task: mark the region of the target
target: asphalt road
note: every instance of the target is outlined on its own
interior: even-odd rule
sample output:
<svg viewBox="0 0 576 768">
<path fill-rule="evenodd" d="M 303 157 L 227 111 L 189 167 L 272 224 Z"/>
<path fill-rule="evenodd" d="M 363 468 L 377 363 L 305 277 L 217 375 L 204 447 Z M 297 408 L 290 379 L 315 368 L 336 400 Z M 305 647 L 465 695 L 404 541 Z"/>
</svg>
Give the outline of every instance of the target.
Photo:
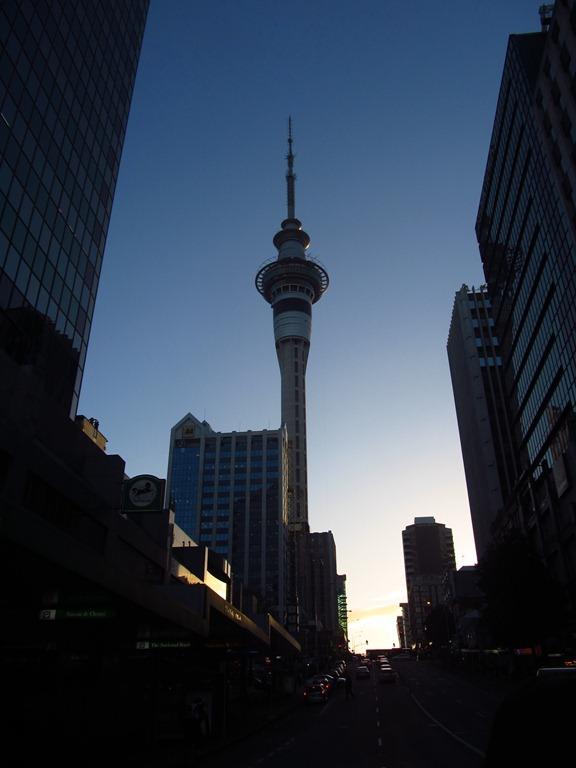
<svg viewBox="0 0 576 768">
<path fill-rule="evenodd" d="M 347 701 L 343 690 L 338 690 L 326 704 L 303 705 L 292 713 L 264 730 L 239 742 L 235 746 L 203 760 L 201 765 L 211 768 L 302 768 L 322 766 L 354 768 L 481 768 L 494 713 L 502 697 L 500 693 L 486 691 L 427 662 L 406 661 L 393 664 L 401 676 L 397 684 L 379 684 L 374 673 L 370 679 L 354 681 L 354 698 Z"/>
</svg>

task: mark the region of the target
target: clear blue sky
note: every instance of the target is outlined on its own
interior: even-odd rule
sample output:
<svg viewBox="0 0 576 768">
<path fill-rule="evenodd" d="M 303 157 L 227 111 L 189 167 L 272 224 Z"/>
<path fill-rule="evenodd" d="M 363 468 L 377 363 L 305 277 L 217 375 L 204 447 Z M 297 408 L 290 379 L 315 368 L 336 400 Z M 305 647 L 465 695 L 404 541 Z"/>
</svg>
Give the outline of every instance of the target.
<svg viewBox="0 0 576 768">
<path fill-rule="evenodd" d="M 273 340 L 271 311 L 253 287 L 257 266 L 276 253 L 271 240 L 285 214 L 285 164 L 287 117 L 293 115 L 297 175 L 296 212 L 312 239 L 311 253 L 323 262 L 332 278 L 329 290 L 315 307 L 307 381 L 310 525 L 313 530 L 333 530 L 340 572 L 346 572 L 356 640 L 376 645 L 396 642 L 393 618 L 405 593 L 401 532 L 417 516 L 430 514 L 453 529 L 458 566 L 476 561 L 445 345 L 454 294 L 462 283 L 483 283 L 474 226 L 508 35 L 539 30 L 537 0 L 353 0 L 293 0 L 152 0 L 125 142 L 87 360 L 79 412 L 98 418 L 110 452 L 122 455 L 129 475 L 147 472 L 165 477 L 170 427 L 189 411 L 221 431 L 279 427 L 280 381 Z"/>
</svg>

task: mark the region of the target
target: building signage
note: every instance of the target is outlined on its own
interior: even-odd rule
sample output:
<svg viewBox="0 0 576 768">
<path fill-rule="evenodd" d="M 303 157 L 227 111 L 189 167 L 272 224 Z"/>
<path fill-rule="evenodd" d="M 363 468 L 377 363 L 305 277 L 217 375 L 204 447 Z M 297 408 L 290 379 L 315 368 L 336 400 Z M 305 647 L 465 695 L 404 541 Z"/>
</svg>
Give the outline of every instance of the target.
<svg viewBox="0 0 576 768">
<path fill-rule="evenodd" d="M 116 612 L 108 608 L 82 608 L 70 609 L 44 609 L 40 611 L 39 616 L 40 620 L 49 621 L 60 619 L 107 619 L 115 616 Z"/>
<path fill-rule="evenodd" d="M 165 481 L 151 475 L 139 475 L 124 481 L 123 488 L 123 511 L 134 512 L 159 512 L 163 511 L 164 499 Z"/>
<path fill-rule="evenodd" d="M 188 648 L 192 646 L 190 641 L 152 640 L 139 640 L 136 644 L 137 650 L 159 649 L 170 648 Z"/>
</svg>

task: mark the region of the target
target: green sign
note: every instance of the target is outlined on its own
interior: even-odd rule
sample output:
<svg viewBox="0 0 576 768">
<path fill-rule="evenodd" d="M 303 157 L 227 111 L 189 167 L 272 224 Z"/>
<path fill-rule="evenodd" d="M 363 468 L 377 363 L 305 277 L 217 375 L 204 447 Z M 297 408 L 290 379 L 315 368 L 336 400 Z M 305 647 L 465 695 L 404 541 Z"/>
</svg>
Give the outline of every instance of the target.
<svg viewBox="0 0 576 768">
<path fill-rule="evenodd" d="M 40 611 L 39 618 L 44 621 L 67 619 L 97 620 L 113 618 L 116 614 L 115 611 L 109 608 L 81 608 L 75 609 L 67 608 L 61 609 L 48 609 Z"/>
</svg>

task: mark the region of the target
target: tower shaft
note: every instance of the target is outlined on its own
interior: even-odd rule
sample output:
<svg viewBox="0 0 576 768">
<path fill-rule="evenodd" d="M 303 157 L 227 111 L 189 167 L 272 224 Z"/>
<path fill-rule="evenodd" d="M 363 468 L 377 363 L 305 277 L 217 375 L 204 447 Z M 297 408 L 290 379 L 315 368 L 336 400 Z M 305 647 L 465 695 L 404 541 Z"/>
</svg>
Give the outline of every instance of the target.
<svg viewBox="0 0 576 768">
<path fill-rule="evenodd" d="M 308 530 L 307 474 L 306 407 L 306 369 L 310 344 L 308 339 L 291 337 L 276 342 L 276 349 L 281 375 L 281 421 L 287 427 L 289 459 L 289 494 L 290 498 L 289 521 L 292 530 Z"/>
</svg>

